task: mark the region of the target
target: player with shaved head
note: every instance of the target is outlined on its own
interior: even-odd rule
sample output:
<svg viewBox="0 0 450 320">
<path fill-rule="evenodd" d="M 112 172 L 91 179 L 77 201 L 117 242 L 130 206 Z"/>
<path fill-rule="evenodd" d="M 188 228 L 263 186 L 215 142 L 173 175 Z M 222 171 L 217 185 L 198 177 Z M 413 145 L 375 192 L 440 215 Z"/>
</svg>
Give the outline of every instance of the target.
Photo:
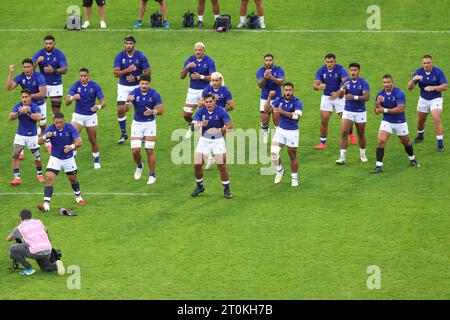
<svg viewBox="0 0 450 320">
<path fill-rule="evenodd" d="M 205 44 L 199 42 L 194 45 L 194 50 L 195 54 L 189 57 L 185 62 L 182 70 L 180 73 L 180 79 L 185 79 L 189 73 L 190 83 L 183 111 L 184 111 L 183 115 L 185 120 L 188 124 L 189 128 L 186 132 L 185 139 L 189 139 L 192 135 L 191 125 L 194 111 L 198 105 L 204 89 L 208 86 L 211 80 L 211 74 L 216 71 L 215 63 L 213 59 L 205 54 Z"/>
</svg>

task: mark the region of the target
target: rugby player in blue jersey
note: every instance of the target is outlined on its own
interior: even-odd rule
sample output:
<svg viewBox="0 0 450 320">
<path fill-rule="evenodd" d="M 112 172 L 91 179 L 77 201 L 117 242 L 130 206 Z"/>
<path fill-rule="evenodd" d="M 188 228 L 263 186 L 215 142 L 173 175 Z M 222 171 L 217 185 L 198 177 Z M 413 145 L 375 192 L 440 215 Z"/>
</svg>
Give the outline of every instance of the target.
<svg viewBox="0 0 450 320">
<path fill-rule="evenodd" d="M 346 154 L 348 142 L 348 138 L 350 130 L 354 123 L 356 128 L 359 140 L 360 154 L 360 159 L 363 163 L 368 161 L 366 154 L 366 146 L 365 127 L 367 120 L 367 115 L 365 103 L 370 99 L 370 87 L 366 80 L 360 76 L 360 65 L 357 63 L 351 63 L 349 66 L 350 79 L 345 82 L 341 87 L 339 91 L 339 98 L 345 97 L 345 105 L 342 118 L 342 127 L 340 143 L 340 156 L 336 163 L 337 165 L 345 164 L 346 160 Z"/>
<path fill-rule="evenodd" d="M 143 166 L 141 152 L 142 141 L 144 143 L 147 155 L 149 168 L 149 176 L 147 184 L 154 184 L 156 181 L 155 171 L 156 163 L 156 157 L 154 151 L 156 139 L 156 116 L 163 114 L 164 110 L 161 97 L 157 91 L 150 87 L 151 80 L 149 76 L 144 75 L 140 78 L 139 87 L 131 91 L 127 99 L 127 107 L 134 106 L 134 118 L 131 129 L 131 145 L 133 157 L 137 167 L 134 176 L 137 181 L 142 177 Z"/>
<path fill-rule="evenodd" d="M 342 65 L 336 63 L 336 56 L 331 53 L 325 56 L 325 65 L 319 68 L 313 82 L 313 89 L 317 91 L 323 91 L 320 106 L 321 123 L 320 128 L 320 143 L 313 148 L 319 150 L 326 148 L 326 144 L 328 132 L 328 126 L 329 120 L 333 111 L 334 110 L 341 120 L 345 105 L 345 98 L 339 98 L 339 91 L 341 84 L 348 79 L 348 75 L 345 69 Z M 352 127 L 349 134 L 349 139 L 352 144 L 356 144 L 356 138 L 352 131 Z"/>
<path fill-rule="evenodd" d="M 44 76 L 47 86 L 47 97 L 50 97 L 51 106 L 53 114 L 60 112 L 60 108 L 62 103 L 63 90 L 62 75 L 67 74 L 68 70 L 68 66 L 65 54 L 59 49 L 55 47 L 56 43 L 55 38 L 51 35 L 49 35 L 44 38 L 44 48 L 35 53 L 32 58 L 34 64 L 34 68 L 39 67 L 40 73 Z"/>
<path fill-rule="evenodd" d="M 225 85 L 224 79 L 222 74 L 218 72 L 211 73 L 211 83 L 204 89 L 198 105 L 200 107 L 204 106 L 204 97 L 209 94 L 214 95 L 216 100 L 216 106 L 224 108 L 228 112 L 234 109 L 234 104 L 232 95 L 229 89 Z M 211 153 L 207 158 L 205 166 L 205 170 L 208 170 L 214 163 L 214 158 Z"/>
<path fill-rule="evenodd" d="M 72 189 L 74 193 L 76 202 L 79 205 L 84 205 L 85 202 L 81 196 L 80 185 L 77 179 L 77 167 L 73 151 L 82 145 L 82 141 L 76 128 L 72 125 L 65 122 L 63 113 L 56 113 L 53 118 L 53 124 L 48 127 L 39 139 L 39 144 L 42 144 L 46 139 L 50 139 L 52 146 L 52 151 L 47 165 L 45 177 L 44 199 L 44 203 L 37 207 L 42 211 L 49 211 L 51 200 L 53 193 L 53 185 L 60 170 L 64 170 L 71 184 Z"/>
<path fill-rule="evenodd" d="M 275 99 L 276 98 L 282 97 L 281 87 L 285 80 L 285 74 L 284 70 L 280 67 L 275 65 L 275 60 L 273 54 L 266 54 L 264 57 L 264 66 L 259 69 L 256 73 L 257 82 L 258 86 L 261 90 L 260 103 L 260 107 L 261 127 L 263 130 L 263 142 L 268 144 L 268 140 L 270 131 L 269 127 L 270 119 L 270 113 L 265 113 L 265 107 L 266 101 L 270 91 L 276 91 Z M 279 121 L 279 114 L 274 112 L 272 116 L 275 128 L 275 130 L 278 125 Z"/>
<path fill-rule="evenodd" d="M 443 101 L 442 92 L 448 90 L 448 85 L 447 80 L 442 70 L 434 66 L 433 65 L 432 57 L 429 55 L 425 55 L 422 60 L 422 68 L 417 69 L 408 83 L 408 90 L 413 90 L 418 85 L 420 88 L 420 95 L 417 108 L 418 127 L 417 127 L 418 135 L 414 141 L 415 143 L 419 143 L 423 141 L 424 137 L 425 124 L 428 114 L 431 113 L 433 122 L 435 127 L 435 131 L 437 142 L 437 150 L 440 152 L 444 151 L 443 134 L 443 127 L 441 118 L 443 107 Z"/>
<path fill-rule="evenodd" d="M 405 149 L 410 161 L 410 164 L 415 167 L 420 167 L 414 156 L 413 148 L 410 142 L 408 126 L 406 121 L 405 112 L 404 113 L 406 100 L 405 94 L 398 88 L 394 86 L 393 76 L 385 74 L 382 79 L 384 89 L 377 94 L 374 110 L 376 115 L 383 114 L 383 118 L 381 124 L 378 134 L 378 139 L 376 153 L 376 157 L 377 159 L 375 168 L 369 172 L 374 173 L 381 173 L 383 165 L 384 149 L 387 142 L 391 134 L 395 133 L 399 138 Z"/>
<path fill-rule="evenodd" d="M 69 105 L 75 100 L 75 109 L 72 118 L 72 124 L 76 129 L 80 133 L 84 126 L 87 132 L 88 138 L 91 145 L 91 149 L 94 163 L 94 169 L 101 169 L 99 146 L 97 140 L 98 112 L 105 107 L 105 99 L 101 87 L 94 81 L 90 80 L 88 68 L 81 68 L 79 72 L 79 78 L 80 80 L 74 83 L 69 90 L 66 99 L 66 104 Z"/>
<path fill-rule="evenodd" d="M 42 166 L 38 141 L 37 124 L 42 118 L 42 114 L 38 105 L 32 102 L 32 94 L 30 90 L 25 89 L 21 91 L 21 103 L 16 104 L 9 115 L 9 120 L 14 120 L 18 119 L 18 127 L 13 144 L 12 163 L 14 177 L 10 184 L 14 186 L 21 184 L 20 171 L 20 164 L 19 155 L 24 148 L 28 148 L 31 152 L 35 161 L 37 176 L 39 182 L 44 182 L 44 179 L 42 175 Z"/>
<path fill-rule="evenodd" d="M 276 184 L 280 183 L 284 174 L 284 169 L 281 163 L 280 154 L 281 149 L 286 145 L 289 156 L 291 168 L 291 187 L 298 187 L 298 167 L 297 152 L 299 137 L 298 121 L 302 114 L 302 110 L 303 106 L 300 100 L 294 96 L 294 85 L 289 82 L 283 83 L 283 96 L 273 99 L 276 95 L 276 91 L 271 91 L 267 97 L 264 108 L 266 113 L 274 112 L 279 113 L 280 122 L 273 137 L 271 148 L 271 158 L 276 170 L 276 174 L 274 182 Z"/>
<path fill-rule="evenodd" d="M 19 84 L 23 90 L 28 89 L 31 93 L 31 98 L 33 103 L 37 104 L 41 111 L 42 117 L 38 124 L 42 133 L 46 127 L 46 120 L 47 112 L 46 101 L 47 87 L 44 76 L 38 72 L 34 70 L 34 65 L 32 59 L 27 58 L 22 61 L 22 68 L 23 72 L 13 78 L 14 69 L 15 69 L 14 65 L 10 65 L 6 84 L 6 89 L 9 91 L 15 89 Z M 47 141 L 46 146 L 50 153 L 51 149 L 50 141 Z M 20 160 L 24 159 L 23 150 L 19 157 Z"/>
<path fill-rule="evenodd" d="M 192 120 L 192 116 L 198 104 L 204 90 L 209 84 L 211 80 L 211 74 L 216 71 L 215 63 L 212 58 L 205 54 L 205 44 L 199 42 L 194 45 L 194 50 L 195 54 L 189 57 L 185 62 L 182 70 L 180 73 L 180 79 L 185 79 L 189 73 L 190 82 L 184 108 L 183 109 L 183 116 L 189 127 L 185 135 L 185 139 L 189 139 L 192 135 L 191 126 Z"/>
<path fill-rule="evenodd" d="M 139 87 L 139 81 L 141 76 L 146 75 L 151 76 L 151 67 L 147 58 L 143 53 L 135 49 L 136 39 L 132 36 L 127 36 L 124 40 L 124 50 L 117 54 L 114 61 L 114 76 L 119 79 L 117 94 L 117 109 L 118 121 L 121 132 L 121 136 L 117 144 L 123 144 L 128 138 L 126 130 L 126 111 L 127 107 L 125 105 L 127 98 L 131 91 Z"/>
<path fill-rule="evenodd" d="M 192 197 L 196 197 L 205 190 L 203 183 L 203 158 L 212 153 L 214 157 L 220 173 L 220 177 L 224 190 L 224 196 L 227 200 L 232 198 L 232 194 L 230 190 L 229 175 L 226 166 L 226 148 L 224 136 L 228 130 L 232 130 L 232 123 L 230 117 L 225 109 L 216 106 L 215 96 L 211 94 L 207 94 L 204 98 L 205 106 L 198 109 L 192 123 L 193 130 L 201 129 L 201 136 L 197 145 L 194 157 L 194 170 L 196 181 L 196 188 L 191 194 Z"/>
</svg>

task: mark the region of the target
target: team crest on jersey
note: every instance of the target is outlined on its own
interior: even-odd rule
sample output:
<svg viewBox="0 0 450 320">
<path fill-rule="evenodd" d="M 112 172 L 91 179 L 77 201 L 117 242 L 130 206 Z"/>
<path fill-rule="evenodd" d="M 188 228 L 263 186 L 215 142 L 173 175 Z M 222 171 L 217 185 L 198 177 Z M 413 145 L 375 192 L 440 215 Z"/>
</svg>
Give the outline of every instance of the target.
<svg viewBox="0 0 450 320">
<path fill-rule="evenodd" d="M 138 97 L 140 96 L 136 97 L 136 101 L 140 101 L 140 97 Z"/>
<path fill-rule="evenodd" d="M 25 78 L 24 80 L 23 78 L 22 83 L 25 84 L 26 82 Z"/>
<path fill-rule="evenodd" d="M 338 74 L 336 72 L 334 75 L 335 78 L 338 78 Z"/>
<path fill-rule="evenodd" d="M 123 58 L 122 61 L 123 65 L 126 61 L 126 59 Z"/>
</svg>

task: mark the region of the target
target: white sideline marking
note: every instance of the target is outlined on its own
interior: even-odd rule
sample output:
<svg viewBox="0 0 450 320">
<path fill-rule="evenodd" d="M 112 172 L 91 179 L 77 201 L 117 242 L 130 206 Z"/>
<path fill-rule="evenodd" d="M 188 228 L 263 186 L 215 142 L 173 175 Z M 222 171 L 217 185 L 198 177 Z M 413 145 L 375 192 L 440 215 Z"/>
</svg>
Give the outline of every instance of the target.
<svg viewBox="0 0 450 320">
<path fill-rule="evenodd" d="M 370 30 L 366 29 L 361 30 L 341 29 L 343 30 L 335 29 L 324 30 L 314 29 L 287 29 L 257 30 L 249 30 L 246 29 L 242 30 L 230 30 L 230 32 L 250 32 L 273 33 L 368 33 L 377 34 L 381 33 L 394 34 L 398 33 L 421 34 L 449 34 L 450 30 Z M 81 32 L 158 32 L 208 32 L 215 31 L 212 29 L 177 29 L 161 30 L 148 28 L 146 29 L 136 29 L 130 28 L 128 29 L 94 29 L 84 30 Z M 67 30 L 63 29 L 50 28 L 48 29 L 31 28 L 27 29 L 0 29 L 0 32 L 67 32 Z"/>
<path fill-rule="evenodd" d="M 91 195 L 112 196 L 155 196 L 157 195 L 160 196 L 164 194 L 160 193 L 130 193 L 122 192 L 124 193 L 110 192 L 83 192 L 82 195 Z M 43 192 L 2 192 L 4 193 L 0 193 L 0 196 L 11 196 L 30 195 L 43 195 Z M 74 196 L 74 194 L 72 193 L 54 193 L 54 195 L 69 195 Z"/>
</svg>

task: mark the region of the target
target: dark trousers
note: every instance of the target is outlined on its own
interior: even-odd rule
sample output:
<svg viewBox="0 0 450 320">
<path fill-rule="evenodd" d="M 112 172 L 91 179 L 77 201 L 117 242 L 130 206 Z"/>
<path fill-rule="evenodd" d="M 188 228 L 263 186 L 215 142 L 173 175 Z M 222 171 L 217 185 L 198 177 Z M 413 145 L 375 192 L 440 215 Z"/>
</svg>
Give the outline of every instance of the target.
<svg viewBox="0 0 450 320">
<path fill-rule="evenodd" d="M 57 267 L 55 263 L 50 263 L 51 254 L 43 255 L 35 254 L 31 254 L 29 250 L 25 245 L 21 243 L 17 243 L 12 245 L 10 249 L 10 257 L 14 260 L 23 265 L 24 269 L 32 269 L 31 264 L 25 259 L 28 258 L 36 260 L 42 271 L 48 271 L 46 272 L 56 271 Z"/>
</svg>

